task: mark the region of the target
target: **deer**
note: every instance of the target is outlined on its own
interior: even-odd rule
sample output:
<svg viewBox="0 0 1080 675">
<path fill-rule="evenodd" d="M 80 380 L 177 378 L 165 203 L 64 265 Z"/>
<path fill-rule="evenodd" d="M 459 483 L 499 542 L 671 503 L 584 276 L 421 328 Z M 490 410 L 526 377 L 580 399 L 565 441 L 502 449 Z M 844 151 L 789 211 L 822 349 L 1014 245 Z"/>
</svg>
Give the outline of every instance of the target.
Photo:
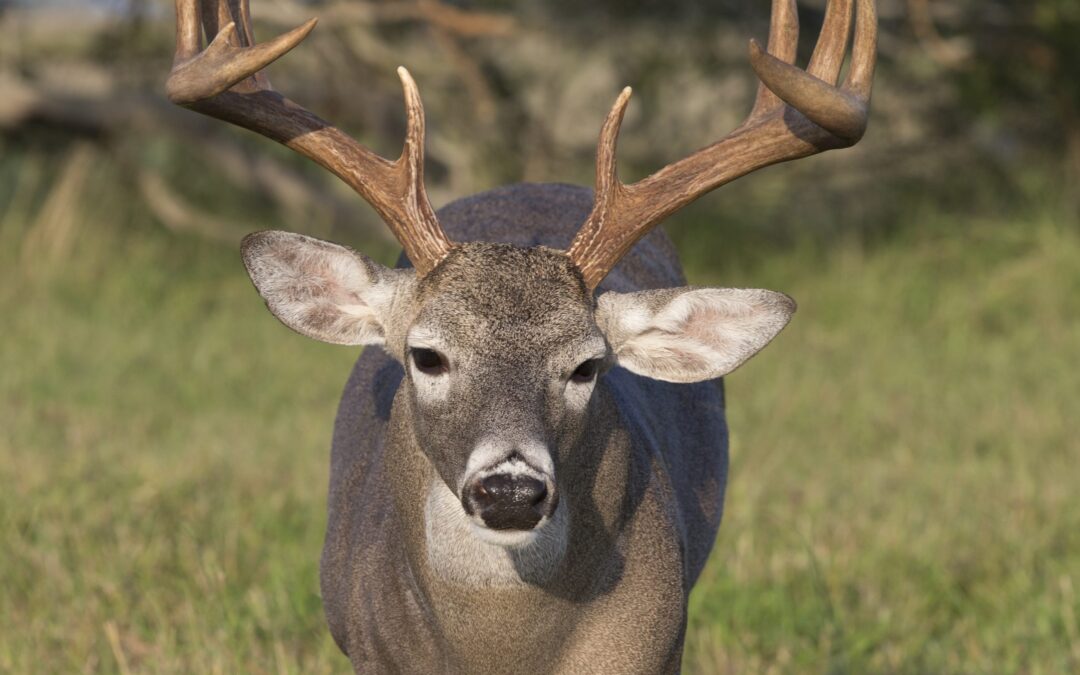
<svg viewBox="0 0 1080 675">
<path fill-rule="evenodd" d="M 722 379 L 769 343 L 789 321 L 797 306 L 786 294 L 767 290 L 688 286 L 675 249 L 657 224 L 713 189 L 763 167 L 855 144 L 865 133 L 876 56 L 877 22 L 874 0 L 829 0 L 817 44 L 805 69 L 795 66 L 798 24 L 795 0 L 773 0 L 767 48 L 751 39 L 748 59 L 759 81 L 753 108 L 740 126 L 722 139 L 632 184 L 617 178 L 615 145 L 632 90 L 624 88 L 600 129 L 594 189 L 563 184 L 513 184 L 461 199 L 434 211 L 424 187 L 424 111 L 410 72 L 399 67 L 407 122 L 403 151 L 397 160 L 385 159 L 272 88 L 263 69 L 299 44 L 314 29 L 314 19 L 265 43 L 254 42 L 248 0 L 177 0 L 176 52 L 166 91 L 172 102 L 271 138 L 318 163 L 354 189 L 385 221 L 404 250 L 394 269 L 343 246 L 296 233 L 269 230 L 248 235 L 241 245 L 243 264 L 270 312 L 293 331 L 326 343 L 366 347 L 349 375 L 335 421 L 331 452 L 327 527 L 320 571 L 321 594 L 330 633 L 357 673 L 679 673 L 690 594 L 719 532 L 728 473 L 728 432 Z M 850 42 L 851 60 L 842 84 L 839 80 Z"/>
</svg>

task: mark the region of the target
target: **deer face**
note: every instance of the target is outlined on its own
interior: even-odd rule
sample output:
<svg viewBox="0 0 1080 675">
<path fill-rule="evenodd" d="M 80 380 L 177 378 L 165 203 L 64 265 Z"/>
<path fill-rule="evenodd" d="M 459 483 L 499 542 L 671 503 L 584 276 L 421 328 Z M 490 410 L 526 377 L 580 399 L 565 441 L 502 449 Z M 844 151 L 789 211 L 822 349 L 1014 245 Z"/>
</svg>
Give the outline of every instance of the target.
<svg viewBox="0 0 1080 675">
<path fill-rule="evenodd" d="M 556 449 L 568 447 L 581 427 L 597 378 L 609 360 L 610 349 L 593 317 L 592 299 L 567 256 L 548 249 L 524 249 L 500 244 L 470 244 L 458 247 L 417 286 L 412 317 L 399 352 L 405 364 L 407 394 L 413 410 L 417 437 L 445 482 L 460 499 L 464 512 L 488 541 L 511 542 L 523 538 L 518 535 L 542 526 L 553 516 L 559 503 L 558 477 L 560 460 Z"/>
<path fill-rule="evenodd" d="M 605 293 L 594 299 L 576 266 L 565 253 L 541 247 L 526 249 L 504 244 L 457 244 L 433 270 L 419 279 L 413 270 L 389 270 L 346 248 L 300 235 L 266 231 L 245 239 L 243 257 L 256 286 L 277 318 L 302 334 L 331 343 L 380 345 L 401 362 L 405 370 L 401 396 L 416 440 L 460 508 L 456 515 L 468 521 L 472 532 L 489 543 L 515 547 L 529 542 L 555 518 L 561 498 L 558 479 L 565 457 L 588 427 L 588 413 L 598 378 L 615 363 L 641 375 L 676 382 L 692 382 L 718 377 L 734 369 L 766 344 L 786 323 L 795 306 L 786 295 L 761 290 L 680 288 L 628 293 Z"/>
</svg>

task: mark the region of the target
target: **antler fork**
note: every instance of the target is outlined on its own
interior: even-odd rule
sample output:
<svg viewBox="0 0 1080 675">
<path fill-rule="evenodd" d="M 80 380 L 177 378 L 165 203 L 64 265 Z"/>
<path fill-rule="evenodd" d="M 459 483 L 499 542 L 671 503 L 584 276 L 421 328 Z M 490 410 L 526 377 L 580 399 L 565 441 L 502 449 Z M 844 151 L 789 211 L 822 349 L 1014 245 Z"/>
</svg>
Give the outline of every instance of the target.
<svg viewBox="0 0 1080 675">
<path fill-rule="evenodd" d="M 875 62 L 877 24 L 874 0 L 859 0 L 851 65 L 843 85 L 836 86 L 851 28 L 853 0 L 830 0 L 821 33 L 806 71 L 793 66 L 799 32 L 795 0 L 773 0 L 768 53 L 753 39 L 750 43 L 750 62 L 761 82 L 752 111 L 738 128 L 715 143 L 629 186 L 619 181 L 616 174 L 616 142 L 623 115 L 630 97 L 630 87 L 623 90 L 604 123 L 597 148 L 595 205 L 567 252 L 578 266 L 590 288 L 595 288 L 629 249 L 657 223 L 709 191 L 762 167 L 857 143 L 865 131 Z"/>
<path fill-rule="evenodd" d="M 173 102 L 248 129 L 279 142 L 304 155 L 338 176 L 371 204 L 389 226 L 421 276 L 434 268 L 452 247 L 436 217 L 428 199 L 423 182 L 424 120 L 423 108 L 415 82 L 404 68 L 398 69 L 405 94 L 407 129 L 402 155 L 392 162 L 369 150 L 337 128 L 273 90 L 262 69 L 299 44 L 316 25 L 314 19 L 264 44 L 254 43 L 248 0 L 176 0 L 177 25 L 174 64 L 167 83 L 167 94 Z M 204 29 L 210 44 L 203 50 L 201 44 Z"/>
</svg>

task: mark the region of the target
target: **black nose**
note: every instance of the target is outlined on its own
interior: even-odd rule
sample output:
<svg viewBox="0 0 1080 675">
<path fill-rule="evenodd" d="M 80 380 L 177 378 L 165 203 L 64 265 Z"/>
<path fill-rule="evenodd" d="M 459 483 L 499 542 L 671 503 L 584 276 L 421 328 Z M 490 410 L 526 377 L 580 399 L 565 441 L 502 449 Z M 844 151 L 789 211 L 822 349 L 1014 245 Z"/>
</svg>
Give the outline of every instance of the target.
<svg viewBox="0 0 1080 675">
<path fill-rule="evenodd" d="M 533 528 L 544 515 L 551 515 L 553 507 L 547 487 L 544 482 L 530 476 L 501 473 L 488 476 L 478 481 L 474 481 L 466 491 L 466 510 L 480 516 L 488 527 L 497 530 L 528 530 Z"/>
</svg>

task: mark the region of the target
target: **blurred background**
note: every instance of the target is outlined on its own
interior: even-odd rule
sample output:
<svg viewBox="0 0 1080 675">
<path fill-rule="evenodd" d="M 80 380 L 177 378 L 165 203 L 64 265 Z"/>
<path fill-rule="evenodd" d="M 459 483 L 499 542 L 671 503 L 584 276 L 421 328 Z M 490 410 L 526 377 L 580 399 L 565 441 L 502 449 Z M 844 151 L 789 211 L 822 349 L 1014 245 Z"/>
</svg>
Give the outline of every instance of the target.
<svg viewBox="0 0 1080 675">
<path fill-rule="evenodd" d="M 1080 4 L 1072 0 L 880 0 L 880 56 L 869 131 L 858 147 L 763 170 L 717 191 L 668 221 L 693 283 L 773 288 L 794 295 L 801 307 L 791 326 L 759 357 L 727 379 L 733 462 L 725 518 L 712 561 L 692 596 L 685 673 L 1060 673 L 1080 671 L 1080 437 L 1076 411 L 1080 388 Z M 357 350 L 309 342 L 276 323 L 250 286 L 236 244 L 249 230 L 283 228 L 344 242 L 392 264 L 398 247 L 368 206 L 328 175 L 269 141 L 169 105 L 161 94 L 173 53 L 173 7 L 164 0 L 0 0 L 0 611 L 0 672 L 349 672 L 325 627 L 318 590 L 329 443 L 336 402 Z M 405 124 L 395 66 L 407 64 L 420 84 L 428 114 L 428 187 L 435 204 L 515 180 L 592 183 L 594 145 L 601 121 L 622 85 L 636 87 L 620 144 L 622 177 L 634 180 L 724 135 L 748 112 L 755 86 L 745 55 L 747 38 L 767 36 L 768 0 L 548 0 L 252 0 L 257 36 L 267 38 L 313 15 L 322 19 L 313 36 L 269 71 L 276 87 L 387 155 L 397 156 Z M 822 19 L 825 0 L 802 1 L 804 64 Z"/>
</svg>

